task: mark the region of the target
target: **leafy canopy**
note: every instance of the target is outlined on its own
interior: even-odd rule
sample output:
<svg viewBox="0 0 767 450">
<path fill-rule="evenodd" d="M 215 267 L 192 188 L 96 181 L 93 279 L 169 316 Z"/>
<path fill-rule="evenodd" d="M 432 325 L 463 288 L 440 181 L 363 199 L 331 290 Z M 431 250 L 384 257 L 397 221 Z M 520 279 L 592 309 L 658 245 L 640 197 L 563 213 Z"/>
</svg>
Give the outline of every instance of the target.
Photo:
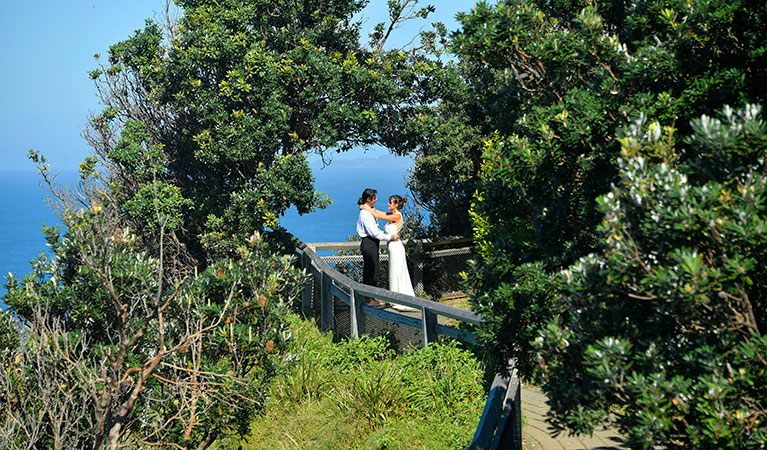
<svg viewBox="0 0 767 450">
<path fill-rule="evenodd" d="M 767 437 L 764 420 L 767 379 L 767 340 L 763 335 L 767 322 L 766 274 L 763 262 L 767 254 L 767 126 L 759 108 L 751 105 L 741 110 L 724 109 L 721 120 L 705 116 L 692 122 L 692 133 L 681 140 L 672 128 L 640 117 L 621 136 L 620 183 L 597 201 L 604 218 L 598 229 L 603 248 L 563 271 L 564 295 L 557 304 L 562 314 L 546 326 L 538 343 L 547 373 L 545 388 L 553 402 L 553 424 L 587 434 L 600 423 L 614 421 L 627 435 L 631 448 L 653 448 L 660 444 L 673 448 L 757 448 Z M 695 149 L 698 156 L 680 162 L 679 141 Z"/>
<path fill-rule="evenodd" d="M 478 190 L 470 212 L 480 253 L 476 267 L 469 273 L 469 287 L 475 291 L 475 309 L 493 319 L 486 336 L 501 359 L 517 358 L 522 373 L 531 377 L 536 369 L 536 350 L 530 343 L 545 323 L 559 313 L 552 300 L 557 289 L 559 271 L 602 246 L 596 230 L 603 216 L 595 200 L 610 190 L 610 185 L 620 181 L 620 143 L 615 137 L 621 128 L 642 114 L 679 129 L 683 136 L 691 133 L 690 122 L 704 113 L 710 116 L 726 104 L 737 106 L 766 100 L 767 64 L 764 39 L 767 23 L 764 9 L 750 1 L 604 3 L 561 1 L 508 0 L 492 6 L 480 1 L 471 12 L 458 17 L 464 28 L 453 36 L 454 47 L 490 132 L 485 135 Z M 697 150 L 682 141 L 679 152 L 681 160 L 695 158 Z M 547 277 L 535 274 L 545 270 Z"/>
<path fill-rule="evenodd" d="M 131 37 L 110 47 L 106 60 L 91 75 L 105 109 L 91 119 L 84 136 L 96 153 L 80 164 L 81 186 L 75 196 L 56 191 L 66 231 L 46 229 L 54 258 L 35 261 L 33 272 L 22 280 L 10 279 L 5 300 L 11 310 L 0 317 L 0 397 L 7 406 L 0 415 L 0 426 L 6 439 L 0 446 L 39 448 L 106 448 L 167 445 L 205 449 L 229 434 L 245 434 L 251 415 L 263 406 L 266 384 L 274 372 L 273 361 L 285 343 L 284 313 L 296 297 L 304 279 L 290 258 L 273 253 L 275 240 L 263 231 L 280 231 L 279 218 L 291 206 L 303 214 L 326 205 L 326 198 L 314 190 L 306 155 L 396 139 L 400 108 L 416 103 L 410 87 L 421 72 L 410 69 L 411 57 L 403 52 L 367 51 L 359 45 L 358 25 L 351 19 L 366 3 L 359 1 L 178 1 L 179 20 L 149 21 Z M 32 152 L 46 182 L 52 181 L 44 157 Z M 416 11 L 421 18 L 429 9 Z"/>
<path fill-rule="evenodd" d="M 231 0 L 221 2 L 177 1 L 183 14 L 178 22 L 165 28 L 150 20 L 129 39 L 112 46 L 105 65 L 91 73 L 106 107 L 101 114 L 93 118 L 87 136 L 100 158 L 114 169 L 112 183 L 122 195 L 120 200 L 137 229 L 153 228 L 148 189 L 160 192 L 160 203 L 167 214 L 186 219 L 174 232 L 201 264 L 235 251 L 254 230 L 279 230 L 279 218 L 292 205 L 302 214 L 327 205 L 327 199 L 313 190 L 313 178 L 305 157 L 312 152 L 344 151 L 354 147 L 395 141 L 394 132 L 401 122 L 399 110 L 414 102 L 411 86 L 418 72 L 412 70 L 409 55 L 398 51 L 372 52 L 359 44 L 359 25 L 351 19 L 366 3 L 359 1 L 272 2 Z"/>
</svg>

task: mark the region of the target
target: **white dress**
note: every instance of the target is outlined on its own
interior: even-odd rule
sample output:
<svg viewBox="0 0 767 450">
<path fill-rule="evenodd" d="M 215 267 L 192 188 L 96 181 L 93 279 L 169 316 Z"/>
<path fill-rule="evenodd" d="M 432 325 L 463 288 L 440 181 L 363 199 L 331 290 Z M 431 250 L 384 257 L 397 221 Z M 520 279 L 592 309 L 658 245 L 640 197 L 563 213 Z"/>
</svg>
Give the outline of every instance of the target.
<svg viewBox="0 0 767 450">
<path fill-rule="evenodd" d="M 400 240 L 395 241 L 389 241 L 388 245 L 389 259 L 389 290 L 408 295 L 415 296 L 408 270 L 406 260 L 406 255 L 404 246 Z M 388 234 L 397 234 L 397 226 L 393 223 L 389 223 L 384 227 L 384 232 Z M 412 311 L 412 308 L 405 307 L 404 305 L 396 305 L 395 309 L 407 308 Z"/>
</svg>

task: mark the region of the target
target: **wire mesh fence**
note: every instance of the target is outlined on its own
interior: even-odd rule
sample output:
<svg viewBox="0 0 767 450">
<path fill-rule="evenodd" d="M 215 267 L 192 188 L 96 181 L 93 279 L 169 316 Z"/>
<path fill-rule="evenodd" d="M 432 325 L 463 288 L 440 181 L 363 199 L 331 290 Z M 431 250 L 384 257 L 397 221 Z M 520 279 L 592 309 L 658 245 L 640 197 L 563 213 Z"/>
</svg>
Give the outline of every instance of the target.
<svg viewBox="0 0 767 450">
<path fill-rule="evenodd" d="M 470 239 L 456 239 L 436 242 L 410 242 L 406 244 L 408 269 L 416 296 L 436 299 L 463 291 L 461 273 L 468 269 L 469 261 L 475 253 Z M 318 250 L 332 250 L 335 254 L 328 256 L 322 256 L 322 259 L 343 274 L 360 283 L 362 279 L 362 257 L 359 253 L 358 243 L 348 242 L 307 244 Z M 380 264 L 379 287 L 388 287 L 389 256 L 386 247 L 382 245 L 379 256 Z"/>
<path fill-rule="evenodd" d="M 466 270 L 474 251 L 470 240 L 463 239 L 432 243 L 412 242 L 406 243 L 408 268 L 416 296 L 436 299 L 460 293 L 462 280 L 460 273 Z M 421 322 L 420 310 L 412 313 L 400 313 L 399 321 L 393 322 L 390 317 L 379 317 L 368 314 L 365 318 L 365 333 L 371 335 L 388 334 L 402 351 L 412 346 L 420 346 L 424 341 L 424 332 Z M 334 251 L 332 255 L 321 256 L 321 259 L 342 274 L 357 282 L 362 281 L 362 260 L 358 242 L 337 242 L 335 243 L 309 243 L 308 246 L 320 251 Z M 333 303 L 333 331 L 339 337 L 352 336 L 350 304 L 334 296 Z M 454 338 L 460 334 L 464 341 L 472 341 L 469 331 L 462 333 L 451 326 L 445 326 L 445 320 L 440 319 L 437 326 L 439 338 L 448 337 Z M 383 245 L 380 254 L 380 272 L 379 287 L 386 288 L 388 284 L 388 254 Z M 311 295 L 311 306 L 317 318 L 320 314 L 321 288 L 318 277 L 314 277 Z M 348 294 L 350 290 L 345 285 L 332 283 Z M 380 315 L 386 316 L 388 312 L 381 312 Z"/>
</svg>

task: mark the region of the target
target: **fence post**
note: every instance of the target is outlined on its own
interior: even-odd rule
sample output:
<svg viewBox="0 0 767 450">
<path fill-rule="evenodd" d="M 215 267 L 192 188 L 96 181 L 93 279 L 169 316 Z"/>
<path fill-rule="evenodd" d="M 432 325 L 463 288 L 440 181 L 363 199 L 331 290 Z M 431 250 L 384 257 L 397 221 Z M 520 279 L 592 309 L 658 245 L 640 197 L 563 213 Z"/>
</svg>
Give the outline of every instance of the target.
<svg viewBox="0 0 767 450">
<path fill-rule="evenodd" d="M 422 325 L 423 343 L 423 347 L 426 347 L 429 343 L 436 342 L 437 336 L 436 328 L 437 322 L 437 315 L 433 313 L 425 308 L 422 308 Z"/>
<path fill-rule="evenodd" d="M 512 440 L 512 444 L 515 450 L 522 450 L 522 423 L 521 400 L 521 383 L 516 373 L 514 375 L 514 379 L 516 386 L 514 397 L 514 401 L 510 408 L 512 408 L 510 422 L 511 427 L 510 432 Z"/>
<path fill-rule="evenodd" d="M 411 259 L 413 263 L 413 277 L 412 282 L 416 296 L 424 292 L 423 277 L 423 246 L 420 240 L 416 243 L 415 249 L 411 255 Z"/>
<path fill-rule="evenodd" d="M 357 338 L 365 332 L 365 318 L 362 309 L 362 305 L 364 302 L 364 297 L 357 295 L 355 289 L 350 289 L 350 329 L 352 338 Z"/>
<path fill-rule="evenodd" d="M 333 297 L 330 290 L 331 278 L 323 271 L 321 274 L 320 299 L 321 321 L 321 329 L 324 333 L 333 329 L 334 319 Z"/>
<path fill-rule="evenodd" d="M 311 260 L 305 252 L 302 252 L 302 268 L 309 276 L 309 277 L 303 286 L 302 297 L 302 304 L 301 308 L 304 315 L 308 316 L 312 315 L 312 305 L 314 281 L 314 275 L 312 269 Z"/>
</svg>

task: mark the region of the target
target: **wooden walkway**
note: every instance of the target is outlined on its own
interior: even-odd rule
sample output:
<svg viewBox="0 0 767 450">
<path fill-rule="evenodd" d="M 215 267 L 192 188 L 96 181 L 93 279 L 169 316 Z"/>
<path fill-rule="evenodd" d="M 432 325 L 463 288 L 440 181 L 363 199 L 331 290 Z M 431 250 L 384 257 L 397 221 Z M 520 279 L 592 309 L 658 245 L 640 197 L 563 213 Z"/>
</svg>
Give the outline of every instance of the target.
<svg viewBox="0 0 767 450">
<path fill-rule="evenodd" d="M 571 436 L 563 433 L 555 438 L 544 418 L 549 409 L 545 395 L 537 388 L 523 385 L 521 395 L 521 408 L 526 421 L 523 425 L 523 449 L 530 450 L 627 450 L 620 435 L 610 430 L 596 430 L 592 436 Z"/>
</svg>

